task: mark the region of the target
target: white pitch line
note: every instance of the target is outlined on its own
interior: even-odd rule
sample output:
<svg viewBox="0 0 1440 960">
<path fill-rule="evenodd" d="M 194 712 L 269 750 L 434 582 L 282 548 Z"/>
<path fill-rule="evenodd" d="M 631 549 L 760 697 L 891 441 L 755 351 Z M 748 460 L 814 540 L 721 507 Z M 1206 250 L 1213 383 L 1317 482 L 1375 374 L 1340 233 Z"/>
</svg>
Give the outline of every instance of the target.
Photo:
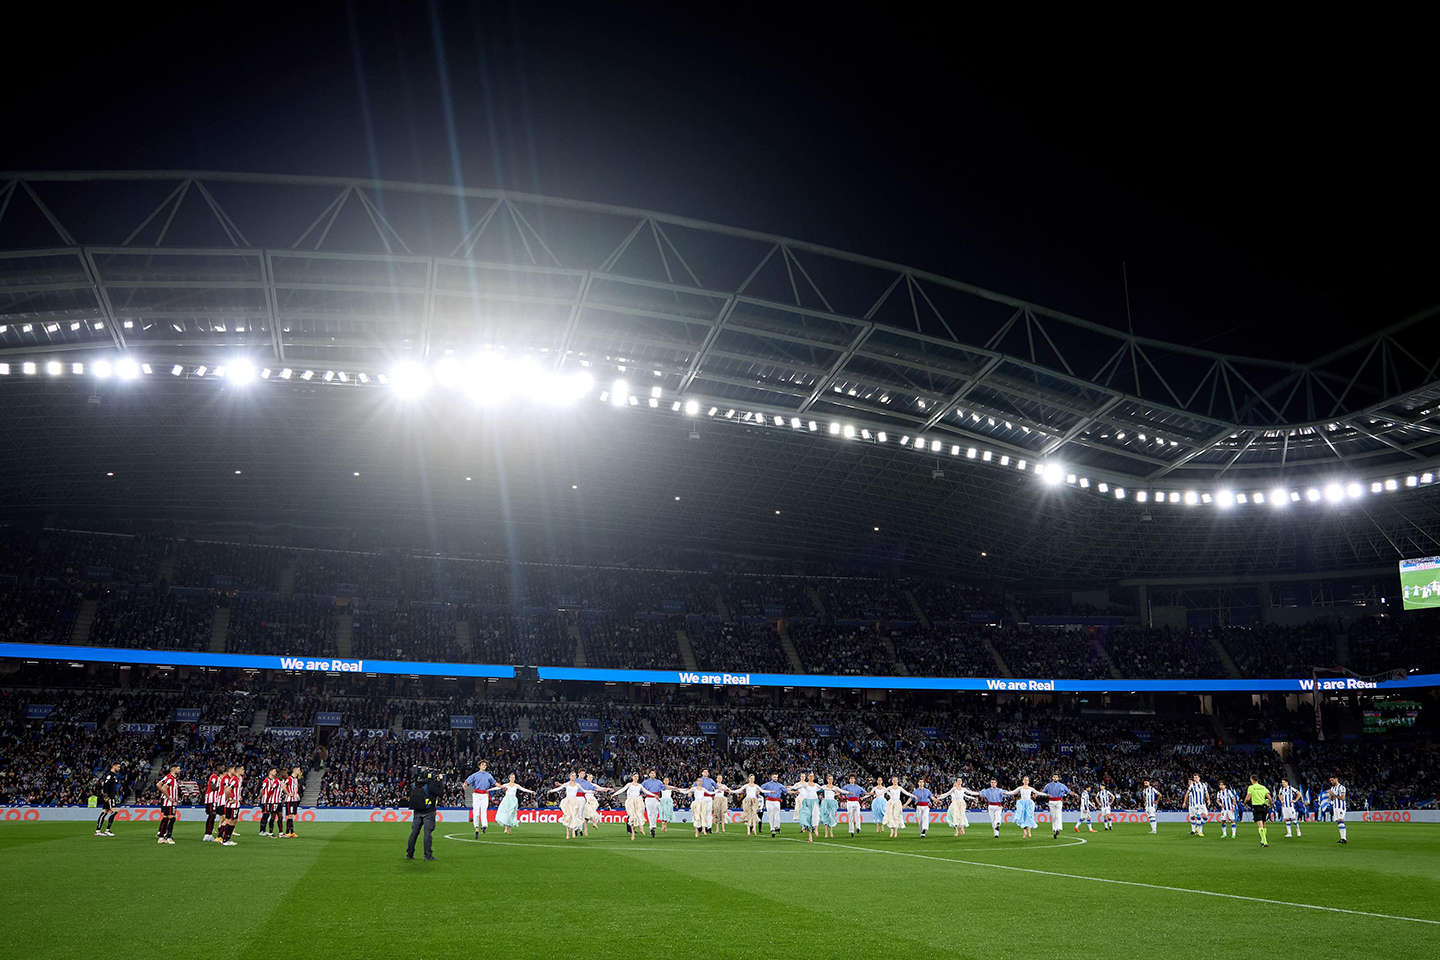
<svg viewBox="0 0 1440 960">
<path fill-rule="evenodd" d="M 1352 915 L 1440 926 L 1440 920 L 1404 916 L 1242 895 L 1192 888 L 1188 888 L 1067 873 L 985 862 L 863 847 L 850 847 L 832 842 L 821 842 L 823 846 L 844 851 L 883 854 L 1062 878 L 1198 895 Z M 791 842 L 804 843 L 793 838 L 783 838 Z"/>
</svg>

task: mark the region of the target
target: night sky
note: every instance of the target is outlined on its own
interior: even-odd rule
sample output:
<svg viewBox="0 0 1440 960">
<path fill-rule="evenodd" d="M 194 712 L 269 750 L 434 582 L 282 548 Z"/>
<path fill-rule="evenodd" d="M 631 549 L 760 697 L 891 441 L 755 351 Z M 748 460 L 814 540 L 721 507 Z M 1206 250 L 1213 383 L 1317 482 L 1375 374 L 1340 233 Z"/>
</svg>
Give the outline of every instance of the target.
<svg viewBox="0 0 1440 960">
<path fill-rule="evenodd" d="M 8 55 L 0 65 L 8 124 L 0 165 L 12 169 L 182 168 L 372 176 L 502 187 L 644 207 L 789 235 L 912 264 L 1121 327 L 1126 323 L 1120 263 L 1127 260 L 1136 332 L 1219 349 L 1304 359 L 1439 301 L 1436 228 L 1440 202 L 1429 150 L 1436 86 L 1420 28 L 1402 22 L 1315 27 L 1240 21 L 1184 23 L 1179 18 L 1058 22 L 1040 7 L 1009 24 L 979 20 L 961 4 L 944 17 L 924 6 L 685 6 L 359 3 L 199 8 L 161 18 L 133 4 L 83 12 L 55 4 L 7 12 Z"/>
</svg>

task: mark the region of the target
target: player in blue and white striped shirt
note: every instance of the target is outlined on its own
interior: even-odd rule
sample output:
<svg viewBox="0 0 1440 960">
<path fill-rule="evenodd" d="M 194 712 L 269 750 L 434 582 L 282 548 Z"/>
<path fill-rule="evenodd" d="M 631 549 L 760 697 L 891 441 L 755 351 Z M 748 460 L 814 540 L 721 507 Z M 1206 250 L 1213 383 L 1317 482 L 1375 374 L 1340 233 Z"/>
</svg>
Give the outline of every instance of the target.
<svg viewBox="0 0 1440 960">
<path fill-rule="evenodd" d="M 1150 780 L 1144 780 L 1141 794 L 1141 798 L 1147 817 L 1152 835 L 1157 833 L 1158 818 L 1157 813 L 1161 794 L 1156 787 L 1152 786 Z"/>
<path fill-rule="evenodd" d="M 1188 813 L 1191 826 L 1191 835 L 1200 837 L 1204 836 L 1203 827 L 1208 815 L 1208 803 L 1210 792 L 1207 784 L 1202 781 L 1199 773 L 1195 773 L 1187 787 L 1186 793 Z"/>
<path fill-rule="evenodd" d="M 1112 810 L 1112 805 L 1115 800 L 1115 795 L 1106 787 L 1102 785 L 1099 789 L 1097 798 L 1100 806 L 1101 821 L 1105 831 L 1112 831 L 1115 820 Z"/>
<path fill-rule="evenodd" d="M 1225 781 L 1221 780 L 1218 785 L 1217 800 L 1220 807 L 1221 821 L 1221 839 L 1226 838 L 1227 824 L 1230 832 L 1229 837 L 1234 839 L 1237 835 L 1239 815 L 1239 797 L 1235 790 L 1228 787 Z"/>
<path fill-rule="evenodd" d="M 1282 779 L 1276 794 L 1276 801 L 1280 816 L 1285 825 L 1287 838 L 1292 836 L 1292 823 L 1295 837 L 1302 837 L 1299 819 L 1298 806 L 1302 796 L 1300 791 L 1290 785 L 1287 779 Z"/>
<path fill-rule="evenodd" d="M 1345 818 L 1347 803 L 1347 795 L 1346 788 L 1339 782 L 1337 777 L 1329 777 L 1330 787 L 1327 792 L 1333 804 L 1333 812 L 1339 835 L 1338 844 L 1347 844 Z"/>
<path fill-rule="evenodd" d="M 1079 811 L 1077 821 L 1074 827 L 1074 832 L 1079 833 L 1082 822 L 1086 824 L 1090 832 L 1095 832 L 1093 826 L 1093 819 L 1091 811 L 1091 796 L 1089 788 L 1082 788 L 1079 799 Z"/>
</svg>

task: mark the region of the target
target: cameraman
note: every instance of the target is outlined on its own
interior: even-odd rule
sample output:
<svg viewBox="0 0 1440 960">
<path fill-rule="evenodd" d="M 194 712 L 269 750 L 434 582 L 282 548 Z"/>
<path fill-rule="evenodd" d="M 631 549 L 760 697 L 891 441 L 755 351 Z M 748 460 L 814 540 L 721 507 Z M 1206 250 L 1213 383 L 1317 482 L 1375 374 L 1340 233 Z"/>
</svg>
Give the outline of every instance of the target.
<svg viewBox="0 0 1440 960">
<path fill-rule="evenodd" d="M 424 860 L 435 861 L 432 851 L 432 837 L 436 822 L 438 802 L 444 791 L 443 775 L 429 769 L 415 767 L 410 774 L 409 801 L 412 811 L 412 826 L 408 841 L 406 860 L 413 860 L 417 837 L 424 828 Z"/>
</svg>

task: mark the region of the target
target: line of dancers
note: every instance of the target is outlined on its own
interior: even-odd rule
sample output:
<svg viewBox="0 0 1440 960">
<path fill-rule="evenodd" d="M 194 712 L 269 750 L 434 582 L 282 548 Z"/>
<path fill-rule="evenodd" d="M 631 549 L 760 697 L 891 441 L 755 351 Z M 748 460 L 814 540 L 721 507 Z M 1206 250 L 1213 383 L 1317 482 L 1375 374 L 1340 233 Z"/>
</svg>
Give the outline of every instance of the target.
<svg viewBox="0 0 1440 960">
<path fill-rule="evenodd" d="M 776 774 L 761 784 L 752 773 L 738 787 L 727 784 L 722 775 L 703 768 L 689 786 L 680 786 L 653 770 L 631 772 L 629 779 L 609 788 L 594 783 L 586 769 L 577 769 L 544 793 L 559 794 L 560 820 L 566 839 L 582 838 L 601 823 L 600 800 L 605 793 L 621 799 L 626 814 L 625 823 L 630 840 L 659 835 L 675 822 L 676 796 L 688 796 L 694 837 L 726 832 L 732 798 L 738 800 L 746 836 L 780 835 L 782 805 L 787 796 L 793 797 L 796 822 L 809 843 L 818 838 L 833 839 L 843 820 L 850 838 L 863 834 L 867 802 L 876 831 L 894 838 L 906 827 L 906 808 L 913 809 L 921 838 L 927 836 L 934 811 L 945 810 L 942 821 L 958 839 L 971 826 L 967 810 L 971 800 L 985 804 L 993 835 L 998 838 L 1006 802 L 1014 798 L 1014 821 L 1027 839 L 1037 827 L 1036 797 L 1049 802 L 1052 828 L 1057 837 L 1061 828 L 1061 808 L 1069 791 L 1057 778 L 1043 788 L 1033 787 L 1026 776 L 1018 787 L 1003 791 L 995 779 L 977 792 L 957 777 L 946 792 L 936 793 L 925 778 L 918 779 L 913 791 L 900 784 L 898 777 L 874 778 L 864 786 L 852 774 L 841 784 L 830 774 L 821 781 L 815 772 L 804 773 L 793 783 L 781 782 Z M 496 786 L 484 766 L 465 781 L 473 788 L 476 838 L 485 830 L 489 791 Z M 519 785 L 511 773 L 509 781 L 498 786 L 505 794 L 495 817 L 507 835 L 517 824 L 518 793 L 537 793 Z"/>
</svg>

